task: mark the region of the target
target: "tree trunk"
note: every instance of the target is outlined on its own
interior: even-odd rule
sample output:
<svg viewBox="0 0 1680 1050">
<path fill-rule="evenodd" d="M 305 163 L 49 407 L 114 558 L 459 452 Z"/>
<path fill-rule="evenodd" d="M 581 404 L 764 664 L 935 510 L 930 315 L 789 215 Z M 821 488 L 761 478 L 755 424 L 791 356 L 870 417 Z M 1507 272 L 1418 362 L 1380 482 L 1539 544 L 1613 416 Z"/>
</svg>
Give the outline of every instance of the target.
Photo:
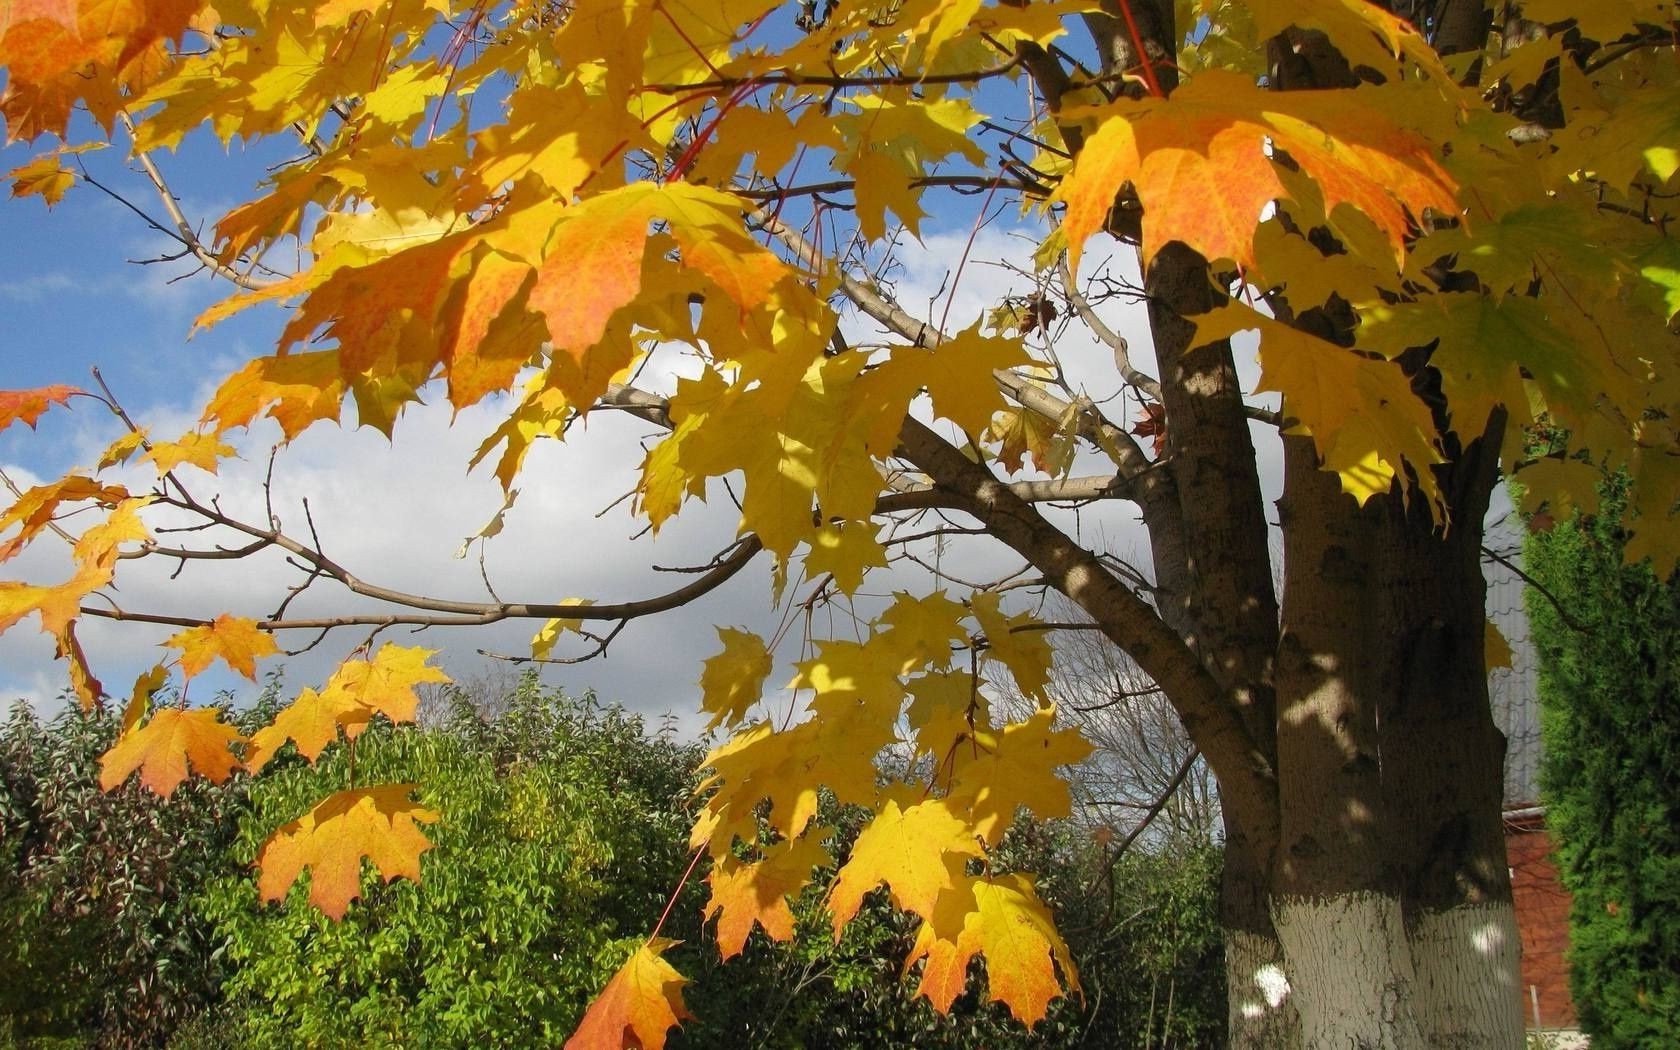
<svg viewBox="0 0 1680 1050">
<path fill-rule="evenodd" d="M 1319 467 L 1309 439 L 1286 438 L 1286 492 L 1279 509 L 1285 537 L 1285 585 L 1277 669 L 1280 838 L 1270 874 L 1270 910 L 1284 957 L 1280 972 L 1266 971 L 1250 932 L 1231 926 L 1232 1046 L 1309 1048 L 1521 1047 L 1523 1035 L 1517 977 L 1517 945 L 1499 814 L 1503 741 L 1491 721 L 1485 682 L 1480 526 L 1492 480 L 1497 425 L 1461 456 L 1447 482 L 1454 523 L 1443 532 L 1424 509 L 1387 496 L 1359 509 Z M 1239 859 L 1226 888 L 1229 913 L 1251 895 L 1256 866 Z M 1299 1031 L 1263 1029 L 1246 1016 L 1286 1018 L 1285 1003 L 1298 1017 Z"/>
</svg>

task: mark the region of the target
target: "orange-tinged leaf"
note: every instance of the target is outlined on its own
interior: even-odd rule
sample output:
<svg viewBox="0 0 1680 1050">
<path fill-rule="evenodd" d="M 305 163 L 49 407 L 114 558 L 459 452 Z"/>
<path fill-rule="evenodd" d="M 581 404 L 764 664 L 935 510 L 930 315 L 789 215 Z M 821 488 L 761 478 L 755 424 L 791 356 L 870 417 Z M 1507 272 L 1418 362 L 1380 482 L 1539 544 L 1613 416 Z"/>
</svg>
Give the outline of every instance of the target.
<svg viewBox="0 0 1680 1050">
<path fill-rule="evenodd" d="M 71 621 L 65 624 L 57 639 L 56 655 L 68 662 L 72 688 L 84 713 L 93 711 L 100 703 L 104 695 L 102 683 L 94 676 L 74 631 L 75 623 Z"/>
<path fill-rule="evenodd" d="M 213 708 L 186 710 L 170 707 L 156 711 L 148 722 L 125 733 L 101 759 L 101 787 L 112 791 L 138 769 L 141 784 L 167 799 L 186 777 L 190 769 L 217 784 L 225 781 L 239 764 L 229 747 L 241 739 L 237 729 L 221 721 L 221 712 Z"/>
<path fill-rule="evenodd" d="M 451 679 L 438 668 L 426 666 L 426 662 L 437 651 L 386 643 L 371 659 L 346 661 L 335 673 L 326 688 L 341 690 L 355 702 L 396 722 L 412 722 L 419 699 L 413 687 L 425 683 L 447 684 Z"/>
<path fill-rule="evenodd" d="M 73 555 L 77 562 L 83 564 L 108 565 L 115 561 L 121 543 L 144 542 L 150 539 L 150 533 L 139 515 L 139 510 L 152 502 L 153 496 L 126 498 L 115 506 L 105 521 L 86 530 L 76 541 L 73 548 Z"/>
<path fill-rule="evenodd" d="M 62 504 L 89 501 L 108 507 L 114 507 L 129 498 L 128 490 L 122 486 L 106 485 L 84 475 L 72 474 L 51 483 L 33 487 L 21 494 L 0 518 L 0 533 L 18 525 L 19 533 L 0 544 L 0 561 L 8 560 L 30 543 L 39 533 L 51 525 Z"/>
<path fill-rule="evenodd" d="M 968 877 L 943 895 L 921 929 L 905 967 L 926 958 L 919 990 L 943 1014 L 966 986 L 969 963 L 977 952 L 986 957 L 990 1001 L 1003 1001 L 1019 1021 L 1031 1027 L 1044 1017 L 1050 1000 L 1064 994 L 1056 973 L 1058 966 L 1070 989 L 1078 991 L 1077 971 L 1066 946 L 1028 876 L 1011 874 L 992 877 Z"/>
<path fill-rule="evenodd" d="M 4 632 L 30 613 L 40 613 L 42 632 L 58 636 L 79 613 L 81 602 L 87 595 L 109 583 L 113 574 L 112 565 L 107 561 L 92 563 L 82 562 L 68 581 L 54 586 L 41 586 L 9 581 L 0 581 L 0 632 Z"/>
<path fill-rule="evenodd" d="M 812 868 L 827 864 L 830 856 L 821 844 L 822 833 L 813 832 L 773 847 L 761 862 L 745 862 L 731 855 L 716 864 L 708 878 L 712 890 L 703 918 L 718 917 L 716 932 L 721 956 L 725 961 L 742 951 L 755 923 L 773 940 L 783 942 L 793 939 L 795 923 L 788 901 L 811 881 Z"/>
<path fill-rule="evenodd" d="M 276 714 L 273 720 L 252 735 L 245 759 L 245 766 L 254 773 L 264 768 L 289 739 L 295 743 L 300 754 L 313 763 L 328 744 L 337 739 L 341 727 L 348 733 L 358 730 L 372 718 L 373 712 L 340 689 L 328 688 L 320 692 L 305 686 L 294 701 Z"/>
<path fill-rule="evenodd" d="M 684 1004 L 681 987 L 689 982 L 662 957 L 665 951 L 681 942 L 656 937 L 641 945 L 590 1005 L 577 1030 L 565 1044 L 566 1050 L 622 1050 L 627 1047 L 655 1050 L 663 1049 L 670 1028 L 693 1016 Z"/>
<path fill-rule="evenodd" d="M 20 421 L 33 428 L 38 420 L 52 404 L 65 404 L 71 396 L 83 393 L 80 389 L 64 385 L 55 385 L 36 389 L 0 391 L 0 430 L 4 430 L 13 423 Z"/>
<path fill-rule="evenodd" d="M 306 867 L 311 871 L 309 901 L 330 918 L 342 919 L 350 901 L 360 895 L 362 859 L 368 859 L 388 882 L 400 877 L 420 880 L 420 855 L 432 846 L 417 824 L 435 822 L 439 815 L 410 801 L 414 784 L 395 784 L 336 792 L 326 798 L 304 816 L 279 828 L 258 853 L 260 899 L 281 901 Z"/>
<path fill-rule="evenodd" d="M 233 670 L 252 680 L 256 681 L 256 660 L 280 652 L 271 635 L 259 629 L 255 620 L 221 614 L 210 624 L 187 629 L 171 637 L 163 645 L 182 650 L 181 669 L 184 677 L 191 678 L 205 670 L 216 659 L 221 659 Z"/>
<path fill-rule="evenodd" d="M 49 207 L 60 201 L 68 190 L 74 185 L 75 177 L 73 173 L 62 166 L 55 155 L 47 154 L 35 158 L 30 162 L 11 171 L 6 177 L 12 180 L 12 196 L 17 197 L 40 195 Z"/>
<path fill-rule="evenodd" d="M 1384 89 L 1269 91 L 1236 74 L 1213 71 L 1200 73 L 1166 99 L 1123 100 L 1086 113 L 1100 122 L 1052 199 L 1067 204 L 1064 226 L 1071 266 L 1076 267 L 1085 241 L 1104 226 L 1118 190 L 1130 182 L 1144 210 L 1142 250 L 1146 263 L 1169 241 L 1182 241 L 1213 261 L 1228 259 L 1245 269 L 1255 266 L 1254 238 L 1264 210 L 1274 201 L 1291 196 L 1271 153 L 1284 150 L 1318 187 L 1334 227 L 1337 207 L 1344 204 L 1370 220 L 1385 234 L 1398 271 L 1413 219 L 1427 209 L 1456 215 L 1456 188 L 1427 140 L 1383 115 Z"/>
<path fill-rule="evenodd" d="M 204 411 L 203 420 L 214 423 L 216 434 L 236 426 L 248 426 L 262 414 L 277 420 L 287 441 L 315 422 L 338 419 L 346 390 L 337 349 L 296 354 L 277 355 L 256 359 L 223 381 Z"/>
</svg>

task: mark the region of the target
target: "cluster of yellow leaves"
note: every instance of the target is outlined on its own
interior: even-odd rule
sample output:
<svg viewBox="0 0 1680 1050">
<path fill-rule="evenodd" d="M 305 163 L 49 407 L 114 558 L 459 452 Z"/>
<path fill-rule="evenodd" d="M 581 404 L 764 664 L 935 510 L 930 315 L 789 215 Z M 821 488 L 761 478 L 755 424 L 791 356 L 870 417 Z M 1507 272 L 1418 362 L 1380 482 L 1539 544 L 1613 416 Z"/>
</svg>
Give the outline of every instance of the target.
<svg viewBox="0 0 1680 1050">
<path fill-rule="evenodd" d="M 1062 989 L 1056 974 L 1077 989 L 1077 973 L 1029 881 L 1013 877 L 969 876 L 967 866 L 985 861 L 1022 808 L 1048 819 L 1069 813 L 1067 787 L 1055 771 L 1083 759 L 1090 749 L 1074 732 L 1055 729 L 1050 707 L 1017 725 L 993 726 L 981 679 L 951 669 L 953 646 L 986 644 L 986 655 L 1003 665 L 1025 693 L 1040 692 L 1051 651 L 1041 632 L 1020 630 L 1026 618 L 1004 616 L 996 594 L 975 594 L 966 606 L 938 592 L 922 599 L 901 593 L 862 642 L 823 641 L 788 684 L 795 698 L 809 689 L 808 718 L 789 727 L 758 721 L 707 756 L 706 802 L 691 837 L 714 856 L 708 916 L 717 915 L 719 946 L 725 957 L 738 953 L 755 924 L 776 940 L 794 934 L 789 901 L 813 880 L 813 871 L 832 863 L 823 842 L 831 830 L 814 824 L 818 785 L 826 785 L 841 802 L 869 806 L 877 814 L 862 830 L 830 885 L 827 901 L 837 939 L 870 892 L 884 885 L 893 904 L 924 919 L 919 948 L 906 965 L 928 957 L 921 989 L 943 1010 L 965 982 L 968 960 L 978 951 L 1010 971 L 991 982 L 991 993 L 1030 1025 Z M 765 642 L 747 631 L 721 630 L 725 649 L 706 663 L 702 702 L 717 723 L 741 723 L 760 698 L 772 664 Z M 903 717 L 912 750 L 932 764 L 929 778 L 880 783 L 879 755 Z"/>
</svg>

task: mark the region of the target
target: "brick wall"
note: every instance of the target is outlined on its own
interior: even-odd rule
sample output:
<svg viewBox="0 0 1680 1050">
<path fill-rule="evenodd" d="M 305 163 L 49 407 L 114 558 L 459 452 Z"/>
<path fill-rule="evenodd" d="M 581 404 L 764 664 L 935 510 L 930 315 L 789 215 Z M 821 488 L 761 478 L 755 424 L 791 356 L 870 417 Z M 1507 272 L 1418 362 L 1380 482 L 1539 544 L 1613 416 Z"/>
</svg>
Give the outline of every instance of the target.
<svg viewBox="0 0 1680 1050">
<path fill-rule="evenodd" d="M 1541 1028 L 1573 1028 L 1577 1022 L 1569 990 L 1566 955 L 1569 945 L 1570 896 L 1560 883 L 1552 856 L 1552 845 L 1540 814 L 1526 813 L 1506 819 L 1507 859 L 1511 868 L 1515 911 L 1522 944 L 1522 1002 L 1528 1027 L 1535 1027 L 1535 997 L 1537 993 Z"/>
</svg>

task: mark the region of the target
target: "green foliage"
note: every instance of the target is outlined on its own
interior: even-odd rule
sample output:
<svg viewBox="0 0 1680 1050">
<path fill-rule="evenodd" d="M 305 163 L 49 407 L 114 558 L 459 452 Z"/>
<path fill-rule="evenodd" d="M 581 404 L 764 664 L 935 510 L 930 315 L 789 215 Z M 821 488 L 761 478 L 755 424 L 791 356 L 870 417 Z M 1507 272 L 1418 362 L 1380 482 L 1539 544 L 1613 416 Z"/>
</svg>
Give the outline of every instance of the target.
<svg viewBox="0 0 1680 1050">
<path fill-rule="evenodd" d="M 1575 1005 L 1595 1048 L 1641 1048 L 1668 1044 L 1680 1027 L 1680 574 L 1660 583 L 1647 565 L 1623 566 L 1625 482 L 1606 481 L 1600 511 L 1531 536 L 1526 552 L 1530 570 L 1564 612 L 1539 592 L 1531 591 L 1527 605 L 1541 659 L 1540 690 L 1546 755 L 1542 778 L 1550 825 L 1557 837 L 1561 877 L 1573 895 L 1571 967 Z"/>
<path fill-rule="evenodd" d="M 37 1047 L 55 1036 L 70 1045 L 153 1046 L 215 999 L 223 969 L 210 926 L 192 893 L 208 879 L 234 870 L 226 853 L 235 814 L 243 807 L 244 780 L 218 787 L 193 777 L 167 802 L 131 783 L 109 793 L 100 791 L 98 758 L 118 735 L 115 716 L 82 714 L 72 706 L 44 724 L 28 707 L 18 703 L 0 730 L 0 1033 L 0 1039 Z"/>
<path fill-rule="evenodd" d="M 302 881 L 282 906 L 261 906 L 249 877 L 221 878 L 207 890 L 208 902 L 235 968 L 226 986 L 241 1045 L 265 1047 L 558 1046 L 625 951 L 659 913 L 686 860 L 681 845 L 687 821 L 681 803 L 697 753 L 661 738 L 644 738 L 640 720 L 544 690 L 527 677 L 500 718 L 487 722 L 458 702 L 445 729 L 424 732 L 376 727 L 358 740 L 354 752 L 335 748 L 314 768 L 298 765 L 257 782 L 233 852 L 248 863 L 273 827 L 307 810 L 320 796 L 348 785 L 353 760 L 357 779 L 421 782 L 421 800 L 446 818 L 426 830 L 436 847 L 423 856 L 423 884 L 364 877 L 363 898 L 341 922 L 331 922 L 306 903 Z"/>
<path fill-rule="evenodd" d="M 97 791 L 98 756 L 115 736 L 114 720 L 69 711 L 44 724 L 20 707 L 0 731 L 0 974 L 0 1046 L 168 1045 L 173 1050 L 267 1047 L 551 1046 L 564 1041 L 590 999 L 663 910 L 686 868 L 694 770 L 704 753 L 590 698 L 570 699 L 526 678 L 500 696 L 446 695 L 424 730 L 375 723 L 350 751 L 332 747 L 313 768 L 287 749 L 260 775 L 215 787 L 192 777 L 167 804 L 131 784 L 109 795 Z M 985 997 L 984 961 L 948 1016 L 913 994 L 917 974 L 900 971 L 919 924 L 873 893 L 838 944 L 831 937 L 821 876 L 795 903 L 800 938 L 781 945 L 755 933 L 742 956 L 722 966 L 712 930 L 701 922 L 706 866 L 691 873 L 662 930 L 677 939 L 697 1018 L 671 1034 L 674 1047 L 1213 1047 L 1223 1043 L 1224 985 L 1217 918 L 1218 850 L 1205 845 L 1127 854 L 1109 871 L 1101 848 L 1072 824 L 1021 820 L 993 855 L 993 869 L 1040 872 L 1037 890 L 1057 908 L 1082 972 L 1084 999 L 1059 999 L 1031 1033 Z M 337 924 L 306 904 L 307 876 L 281 906 L 261 904 L 248 867 L 266 833 L 350 781 L 352 761 L 357 781 L 420 781 L 422 803 L 441 812 L 418 884 L 364 876 L 362 897 Z M 820 819 L 839 829 L 834 847 L 843 861 L 868 812 L 827 804 Z M 275 678 L 244 722 L 271 715 L 280 682 Z"/>
</svg>

